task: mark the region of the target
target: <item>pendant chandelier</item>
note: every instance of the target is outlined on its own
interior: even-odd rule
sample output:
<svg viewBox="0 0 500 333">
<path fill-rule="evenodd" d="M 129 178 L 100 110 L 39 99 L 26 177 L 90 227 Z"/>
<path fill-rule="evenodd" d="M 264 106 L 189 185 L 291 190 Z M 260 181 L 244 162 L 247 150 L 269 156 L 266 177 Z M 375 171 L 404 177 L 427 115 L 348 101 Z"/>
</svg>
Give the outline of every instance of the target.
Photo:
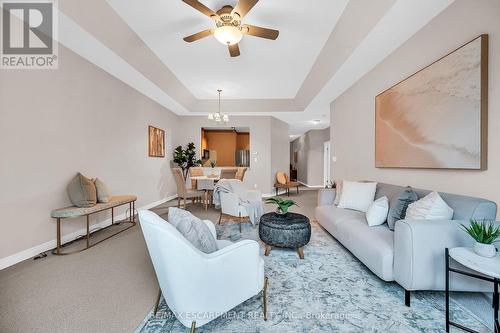
<svg viewBox="0 0 500 333">
<path fill-rule="evenodd" d="M 220 109 L 221 109 L 220 104 L 221 94 L 222 90 L 220 89 L 218 89 L 218 112 L 216 113 L 209 113 L 208 115 L 208 119 L 216 122 L 217 123 L 228 123 L 229 121 L 229 116 L 226 114 L 221 114 Z"/>
</svg>

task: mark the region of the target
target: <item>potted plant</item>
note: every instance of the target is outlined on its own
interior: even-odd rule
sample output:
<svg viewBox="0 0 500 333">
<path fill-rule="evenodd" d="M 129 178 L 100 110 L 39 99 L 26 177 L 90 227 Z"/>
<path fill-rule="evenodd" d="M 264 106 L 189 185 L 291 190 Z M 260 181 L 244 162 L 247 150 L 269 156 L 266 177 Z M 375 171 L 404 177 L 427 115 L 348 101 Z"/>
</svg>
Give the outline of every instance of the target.
<svg viewBox="0 0 500 333">
<path fill-rule="evenodd" d="M 465 232 L 467 232 L 475 241 L 473 249 L 475 253 L 481 256 L 490 258 L 496 256 L 496 248 L 492 243 L 500 237 L 500 227 L 495 227 L 493 221 L 485 221 L 479 222 L 475 219 L 471 219 L 469 226 L 461 225 Z"/>
<path fill-rule="evenodd" d="M 277 206 L 275 213 L 279 215 L 286 215 L 288 212 L 289 207 L 290 207 L 294 205 L 298 206 L 295 202 L 295 201 L 289 199 L 285 200 L 279 197 L 274 197 L 266 199 L 266 203 L 276 204 Z"/>
<path fill-rule="evenodd" d="M 201 160 L 196 158 L 196 149 L 194 143 L 190 142 L 192 143 L 188 143 L 185 149 L 181 146 L 176 147 L 174 151 L 174 158 L 173 160 L 181 169 L 185 178 L 187 178 L 187 175 L 190 168 L 201 164 Z"/>
</svg>

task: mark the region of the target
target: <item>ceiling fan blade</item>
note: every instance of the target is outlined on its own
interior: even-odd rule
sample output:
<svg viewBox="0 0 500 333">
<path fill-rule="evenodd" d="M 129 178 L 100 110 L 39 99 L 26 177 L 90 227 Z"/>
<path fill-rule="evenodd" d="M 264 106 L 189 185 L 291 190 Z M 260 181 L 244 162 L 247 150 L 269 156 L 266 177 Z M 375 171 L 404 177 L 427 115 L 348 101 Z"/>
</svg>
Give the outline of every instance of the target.
<svg viewBox="0 0 500 333">
<path fill-rule="evenodd" d="M 189 43 L 193 42 L 211 35 L 213 34 L 213 29 L 207 29 L 185 37 L 184 36 L 183 40 Z"/>
<path fill-rule="evenodd" d="M 274 40 L 279 36 L 279 31 L 277 30 L 270 29 L 251 25 L 247 24 L 243 24 L 245 25 L 242 25 L 242 32 L 245 34 L 252 35 L 252 36 L 264 38 Z"/>
<path fill-rule="evenodd" d="M 232 45 L 228 45 L 229 52 L 231 57 L 236 57 L 240 55 L 240 52 L 238 44 L 234 44 Z"/>
<path fill-rule="evenodd" d="M 243 18 L 255 5 L 259 0 L 239 0 L 236 6 L 233 10 L 232 13 L 238 13 L 241 18 Z"/>
<path fill-rule="evenodd" d="M 198 1 L 196 0 L 181 0 L 184 2 L 200 12 L 207 16 L 211 18 L 215 17 L 219 17 L 218 16 L 215 12 Z"/>
</svg>

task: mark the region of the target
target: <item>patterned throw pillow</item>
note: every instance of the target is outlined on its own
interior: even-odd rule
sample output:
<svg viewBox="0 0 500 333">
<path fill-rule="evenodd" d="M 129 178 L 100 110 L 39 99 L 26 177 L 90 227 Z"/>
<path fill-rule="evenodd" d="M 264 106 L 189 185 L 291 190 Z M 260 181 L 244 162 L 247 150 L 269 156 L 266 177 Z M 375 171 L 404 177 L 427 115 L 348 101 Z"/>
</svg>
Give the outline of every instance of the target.
<svg viewBox="0 0 500 333">
<path fill-rule="evenodd" d="M 185 210 L 173 207 L 170 207 L 168 211 L 168 220 L 191 244 L 204 253 L 212 253 L 217 251 L 217 245 L 215 239 L 207 225 L 200 219 Z"/>
<path fill-rule="evenodd" d="M 388 225 L 390 230 L 394 230 L 394 228 L 396 221 L 400 220 L 405 218 L 407 209 L 410 204 L 418 200 L 418 196 L 409 185 L 403 190 L 399 196 L 395 196 L 391 198 L 389 207 L 390 207 L 387 220 Z"/>
</svg>

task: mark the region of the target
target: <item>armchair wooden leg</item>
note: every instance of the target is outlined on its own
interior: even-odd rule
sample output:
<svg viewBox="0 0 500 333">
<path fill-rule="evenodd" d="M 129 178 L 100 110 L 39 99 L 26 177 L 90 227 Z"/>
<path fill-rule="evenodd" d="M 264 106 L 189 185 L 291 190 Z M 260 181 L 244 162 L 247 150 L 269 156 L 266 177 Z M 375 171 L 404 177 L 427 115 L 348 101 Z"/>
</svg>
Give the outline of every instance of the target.
<svg viewBox="0 0 500 333">
<path fill-rule="evenodd" d="M 297 247 L 297 252 L 299 256 L 300 259 L 304 259 L 304 256 L 303 247 L 299 247 L 298 249 Z"/>
<path fill-rule="evenodd" d="M 195 333 L 196 327 L 196 321 L 193 321 L 191 327 L 190 333 Z"/>
<path fill-rule="evenodd" d="M 179 198 L 178 196 L 177 204 L 177 208 L 180 208 L 181 200 L 180 196 Z"/>
<path fill-rule="evenodd" d="M 239 213 L 239 220 L 238 218 L 239 226 L 239 231 L 241 234 L 242 230 L 242 225 L 241 227 L 242 222 L 241 213 Z"/>
<path fill-rule="evenodd" d="M 266 244 L 265 247 L 265 256 L 268 256 L 271 251 L 272 247 L 271 246 Z"/>
<path fill-rule="evenodd" d="M 162 293 L 160 287 L 159 289 L 157 299 L 154 307 L 153 314 L 153 315 L 157 315 L 156 314 L 158 310 L 159 304 L 161 297 Z"/>
<path fill-rule="evenodd" d="M 264 321 L 267 321 L 267 291 L 268 281 L 268 277 L 266 276 L 264 280 L 263 297 L 263 307 Z"/>
<path fill-rule="evenodd" d="M 222 213 L 221 211 L 218 224 L 220 225 L 224 224 L 222 222 Z"/>
</svg>

